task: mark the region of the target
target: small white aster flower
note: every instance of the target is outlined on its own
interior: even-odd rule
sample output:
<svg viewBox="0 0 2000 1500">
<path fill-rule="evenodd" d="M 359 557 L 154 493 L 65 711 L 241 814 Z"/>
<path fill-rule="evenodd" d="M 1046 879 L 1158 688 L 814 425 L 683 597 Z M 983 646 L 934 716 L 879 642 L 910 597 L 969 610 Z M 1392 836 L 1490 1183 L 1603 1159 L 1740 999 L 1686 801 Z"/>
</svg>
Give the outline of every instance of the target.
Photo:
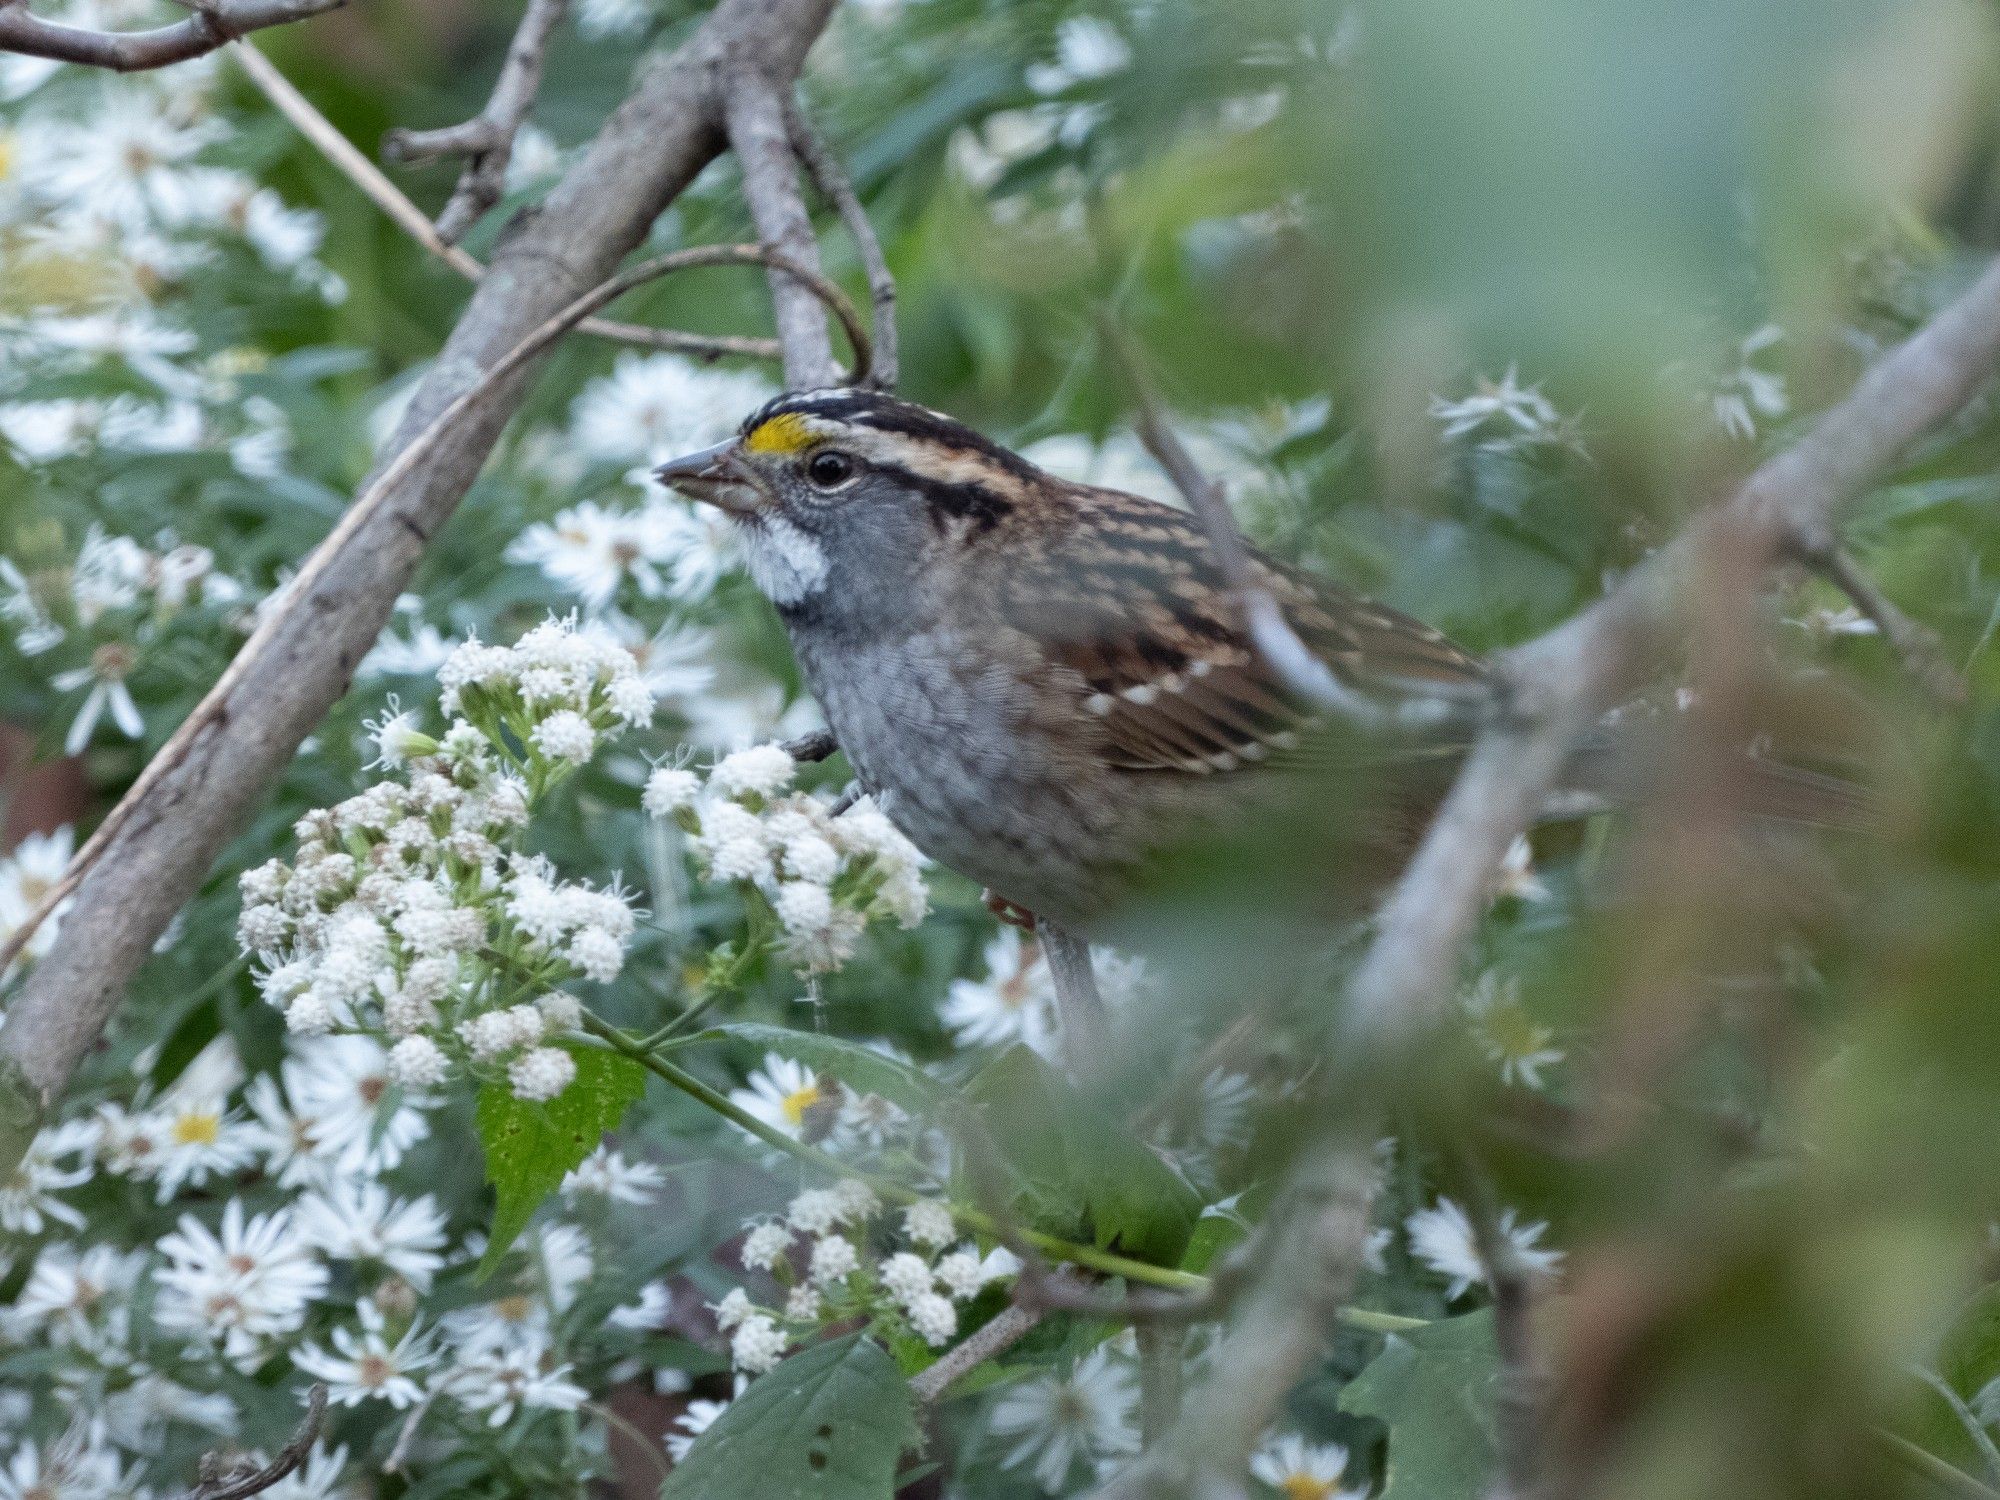
<svg viewBox="0 0 2000 1500">
<path fill-rule="evenodd" d="M 1486 1266 L 1480 1256 L 1471 1222 L 1464 1209 L 1448 1197 L 1440 1197 L 1434 1207 L 1411 1214 L 1405 1222 L 1412 1256 L 1449 1281 L 1446 1297 L 1456 1300 L 1474 1284 L 1488 1282 Z M 1549 1226 L 1544 1222 L 1521 1226 L 1513 1209 L 1503 1210 L 1498 1227 L 1521 1271 L 1536 1277 L 1554 1274 L 1562 1259 L 1562 1252 L 1538 1247 L 1538 1242 Z"/>
<path fill-rule="evenodd" d="M 700 790 L 700 780 L 696 774 L 683 768 L 660 766 L 654 768 L 648 778 L 642 798 L 642 809 L 651 817 L 666 817 L 693 804 Z"/>
<path fill-rule="evenodd" d="M 740 1254 L 741 1263 L 748 1270 L 772 1271 L 785 1257 L 792 1246 L 792 1235 L 783 1225 L 775 1222 L 765 1222 L 754 1227 L 745 1238 Z"/>
<path fill-rule="evenodd" d="M 1030 1465 L 1036 1481 L 1047 1494 L 1059 1493 L 1079 1460 L 1091 1463 L 1136 1452 L 1139 1438 L 1131 1417 L 1138 1397 L 1128 1370 L 1101 1347 L 1079 1361 L 1067 1379 L 1046 1375 L 1013 1385 L 994 1405 L 988 1422 L 995 1437 L 1014 1440 L 1000 1462 L 1009 1469 Z"/>
<path fill-rule="evenodd" d="M 380 1400 L 398 1411 L 415 1405 L 422 1397 L 422 1388 L 412 1376 L 437 1358 L 420 1326 L 413 1323 L 393 1345 L 385 1338 L 383 1314 L 372 1301 L 363 1300 L 356 1307 L 360 1328 L 336 1327 L 331 1333 L 332 1351 L 315 1342 L 306 1342 L 291 1356 L 296 1367 L 328 1385 L 328 1399 L 338 1405 L 355 1406 L 366 1400 Z"/>
<path fill-rule="evenodd" d="M 873 1189 L 859 1179 L 844 1178 L 834 1184 L 832 1190 L 839 1214 L 844 1222 L 855 1223 L 870 1218 L 881 1210 L 881 1201 Z"/>
<path fill-rule="evenodd" d="M 843 1279 L 854 1272 L 859 1262 L 858 1254 L 853 1244 L 844 1237 L 830 1236 L 816 1241 L 811 1257 L 810 1272 L 812 1280 L 822 1285 L 828 1285 Z"/>
<path fill-rule="evenodd" d="M 549 757 L 579 763 L 587 761 L 595 751 L 596 736 L 588 721 L 574 710 L 564 709 L 552 714 L 536 726 L 530 736 L 535 747 Z"/>
<path fill-rule="evenodd" d="M 1250 1460 L 1251 1474 L 1289 1500 L 1360 1500 L 1366 1490 L 1344 1490 L 1340 1483 L 1348 1465 L 1348 1451 L 1339 1444 L 1313 1445 L 1294 1432 L 1267 1438 Z"/>
<path fill-rule="evenodd" d="M 708 778 L 709 787 L 725 796 L 740 797 L 748 795 L 773 796 L 790 786 L 796 773 L 796 762 L 781 745 L 763 744 L 732 752 L 715 765 Z"/>
<path fill-rule="evenodd" d="M 575 1059 L 567 1052 L 557 1048 L 537 1047 L 518 1058 L 508 1067 L 509 1086 L 517 1098 L 533 1101 L 547 1101 L 561 1094 L 576 1077 Z"/>
<path fill-rule="evenodd" d="M 903 1227 L 905 1234 L 916 1244 L 933 1249 L 941 1248 L 951 1242 L 956 1235 L 955 1222 L 948 1206 L 940 1202 L 925 1200 L 910 1204 L 903 1212 Z"/>
<path fill-rule="evenodd" d="M 653 1163 L 631 1160 L 605 1143 L 600 1143 L 585 1160 L 567 1174 L 559 1188 L 565 1198 L 572 1201 L 587 1195 L 613 1202 L 644 1204 L 652 1201 L 665 1181 L 665 1174 Z"/>
<path fill-rule="evenodd" d="M 629 1331 L 655 1331 L 663 1325 L 671 1305 L 671 1297 L 665 1285 L 657 1280 L 643 1285 L 634 1301 L 614 1307 L 604 1317 L 610 1326 Z"/>
<path fill-rule="evenodd" d="M 957 1329 L 957 1313 L 949 1299 L 934 1292 L 927 1292 L 912 1298 L 907 1307 L 907 1313 L 912 1329 L 933 1348 L 941 1347 L 948 1342 Z"/>
<path fill-rule="evenodd" d="M 588 1393 L 568 1377 L 571 1367 L 565 1364 L 545 1369 L 549 1353 L 539 1342 L 516 1346 L 490 1348 L 463 1362 L 441 1385 L 469 1411 L 486 1413 L 489 1427 L 503 1427 L 519 1408 L 573 1411 L 587 1399 Z"/>
<path fill-rule="evenodd" d="M 883 1287 L 906 1307 L 912 1306 L 918 1297 L 931 1293 L 933 1289 L 933 1278 L 930 1266 L 920 1257 L 909 1252 L 898 1252 L 883 1262 L 877 1273 Z"/>
<path fill-rule="evenodd" d="M 831 1231 L 841 1222 L 842 1214 L 840 1201 L 831 1189 L 807 1189 L 796 1195 L 787 1207 L 787 1223 L 793 1228 L 807 1234 L 819 1234 Z"/>
<path fill-rule="evenodd" d="M 788 1341 L 770 1317 L 755 1313 L 738 1325 L 731 1337 L 731 1358 L 736 1367 L 750 1374 L 760 1374 L 774 1367 L 783 1357 Z"/>
<path fill-rule="evenodd" d="M 718 1328 L 725 1332 L 730 1331 L 751 1315 L 753 1308 L 747 1293 L 743 1288 L 737 1287 L 730 1290 L 719 1303 L 713 1304 L 712 1308 Z"/>
<path fill-rule="evenodd" d="M 388 1053 L 387 1066 L 390 1077 L 402 1087 L 427 1088 L 443 1082 L 449 1073 L 449 1060 L 436 1043 L 426 1036 L 410 1035 L 397 1042 Z"/>
<path fill-rule="evenodd" d="M 975 1296 L 987 1281 L 979 1255 L 969 1250 L 960 1250 L 941 1257 L 934 1269 L 935 1280 L 954 1298 L 965 1300 Z"/>
<path fill-rule="evenodd" d="M 762 1067 L 750 1075 L 746 1087 L 731 1091 L 730 1101 L 784 1134 L 797 1138 L 803 1133 L 807 1113 L 817 1106 L 833 1102 L 832 1090 L 821 1083 L 807 1067 L 772 1052 L 765 1057 Z M 811 1229 L 794 1217 L 792 1221 L 797 1228 Z"/>
<path fill-rule="evenodd" d="M 729 1405 L 729 1401 L 714 1401 L 698 1399 L 689 1402 L 686 1408 L 672 1426 L 679 1431 L 670 1431 L 665 1438 L 668 1454 L 677 1464 L 684 1460 L 699 1435 L 707 1430 Z"/>
</svg>

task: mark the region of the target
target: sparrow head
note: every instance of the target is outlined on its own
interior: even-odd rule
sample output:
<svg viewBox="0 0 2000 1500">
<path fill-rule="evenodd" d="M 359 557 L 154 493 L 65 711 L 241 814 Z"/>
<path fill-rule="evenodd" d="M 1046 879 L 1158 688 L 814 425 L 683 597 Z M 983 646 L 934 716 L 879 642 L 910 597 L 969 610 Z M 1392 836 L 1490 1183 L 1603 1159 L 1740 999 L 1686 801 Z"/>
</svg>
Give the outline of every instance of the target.
<svg viewBox="0 0 2000 1500">
<path fill-rule="evenodd" d="M 905 588 L 941 552 L 988 540 L 1045 487 L 1045 476 L 1030 463 L 947 416 L 881 393 L 854 389 L 829 389 L 781 396 L 748 417 L 734 439 L 660 466 L 654 476 L 684 494 L 727 511 L 742 529 L 753 580 L 781 608 L 796 607 L 828 590 Z"/>
</svg>

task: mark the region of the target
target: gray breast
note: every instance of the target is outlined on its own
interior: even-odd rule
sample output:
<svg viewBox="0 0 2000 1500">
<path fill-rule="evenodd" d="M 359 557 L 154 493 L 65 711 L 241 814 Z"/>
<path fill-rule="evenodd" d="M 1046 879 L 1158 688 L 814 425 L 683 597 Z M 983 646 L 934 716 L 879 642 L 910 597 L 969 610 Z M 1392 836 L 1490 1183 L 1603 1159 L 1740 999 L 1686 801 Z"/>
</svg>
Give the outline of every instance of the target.
<svg viewBox="0 0 2000 1500">
<path fill-rule="evenodd" d="M 963 635 L 938 626 L 890 641 L 827 643 L 801 631 L 794 639 L 800 663 L 841 745 L 863 780 L 906 834 L 932 858 L 1024 905 L 1055 915 L 1073 914 L 1091 902 L 1092 870 L 1114 838 L 1110 811 L 1067 747 L 1044 729 L 1051 705 L 1039 697 L 1051 689 L 1025 683 Z"/>
</svg>

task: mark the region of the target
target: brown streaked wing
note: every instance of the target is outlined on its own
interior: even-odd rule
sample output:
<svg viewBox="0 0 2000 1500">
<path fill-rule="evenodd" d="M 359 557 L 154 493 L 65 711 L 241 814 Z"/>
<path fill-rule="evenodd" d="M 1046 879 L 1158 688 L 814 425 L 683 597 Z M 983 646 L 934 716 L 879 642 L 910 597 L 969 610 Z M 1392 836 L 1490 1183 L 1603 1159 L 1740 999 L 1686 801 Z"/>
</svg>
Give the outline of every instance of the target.
<svg viewBox="0 0 2000 1500">
<path fill-rule="evenodd" d="M 1055 547 L 1011 559 L 999 591 L 1007 622 L 1037 639 L 1051 660 L 1082 678 L 1078 709 L 1102 727 L 1107 762 L 1120 769 L 1215 774 L 1297 755 L 1315 717 L 1274 675 L 1248 643 L 1205 537 L 1193 519 L 1168 507 L 1117 492 L 1081 489 L 1073 526 Z M 1391 706 L 1400 700 L 1464 699 L 1488 681 L 1484 664 L 1427 626 L 1260 555 L 1256 561 L 1286 616 L 1309 647 L 1352 687 Z"/>
</svg>

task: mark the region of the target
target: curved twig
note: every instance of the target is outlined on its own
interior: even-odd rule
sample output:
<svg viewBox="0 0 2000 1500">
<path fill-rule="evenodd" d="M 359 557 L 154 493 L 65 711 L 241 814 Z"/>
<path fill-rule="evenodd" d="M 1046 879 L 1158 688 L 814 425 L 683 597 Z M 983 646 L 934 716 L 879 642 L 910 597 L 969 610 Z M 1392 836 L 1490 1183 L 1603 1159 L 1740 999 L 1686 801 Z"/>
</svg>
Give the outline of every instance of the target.
<svg viewBox="0 0 2000 1500">
<path fill-rule="evenodd" d="M 328 1386 L 316 1382 L 307 1393 L 305 1414 L 290 1440 L 269 1463 L 248 1473 L 205 1475 L 186 1500 L 247 1500 L 270 1489 L 298 1469 L 306 1459 L 321 1430 L 328 1402 Z"/>
<path fill-rule="evenodd" d="M 759 245 L 740 244 L 692 247 L 644 260 L 582 295 L 533 330 L 439 412 L 358 497 L 285 588 L 281 596 L 195 709 L 160 749 L 23 922 L 0 945 L 0 973 L 17 958 L 40 925 L 72 893 L 115 835 L 134 815 L 160 780 L 184 760 L 196 739 L 227 710 L 228 699 L 278 629 L 293 600 L 304 598 L 348 541 L 467 412 L 478 406 L 493 390 L 598 309 L 640 285 L 680 271 L 728 265 L 757 265 L 783 272 L 808 289 L 831 310 L 855 346 L 855 361 L 849 379 L 858 385 L 867 378 L 873 348 L 858 313 L 841 289 L 825 278 Z"/>
<path fill-rule="evenodd" d="M 187 19 L 164 26 L 135 32 L 106 32 L 52 22 L 31 14 L 23 0 L 0 0 L 0 50 L 121 72 L 147 71 L 205 55 L 253 31 L 287 24 L 341 7 L 347 0 L 205 0 Z"/>
<path fill-rule="evenodd" d="M 842 164 L 818 134 L 794 98 L 783 99 L 784 120 L 794 151 L 820 195 L 836 210 L 855 243 L 870 289 L 875 358 L 870 381 L 878 390 L 894 390 L 900 377 L 895 317 L 897 289 L 879 238 Z"/>
</svg>

